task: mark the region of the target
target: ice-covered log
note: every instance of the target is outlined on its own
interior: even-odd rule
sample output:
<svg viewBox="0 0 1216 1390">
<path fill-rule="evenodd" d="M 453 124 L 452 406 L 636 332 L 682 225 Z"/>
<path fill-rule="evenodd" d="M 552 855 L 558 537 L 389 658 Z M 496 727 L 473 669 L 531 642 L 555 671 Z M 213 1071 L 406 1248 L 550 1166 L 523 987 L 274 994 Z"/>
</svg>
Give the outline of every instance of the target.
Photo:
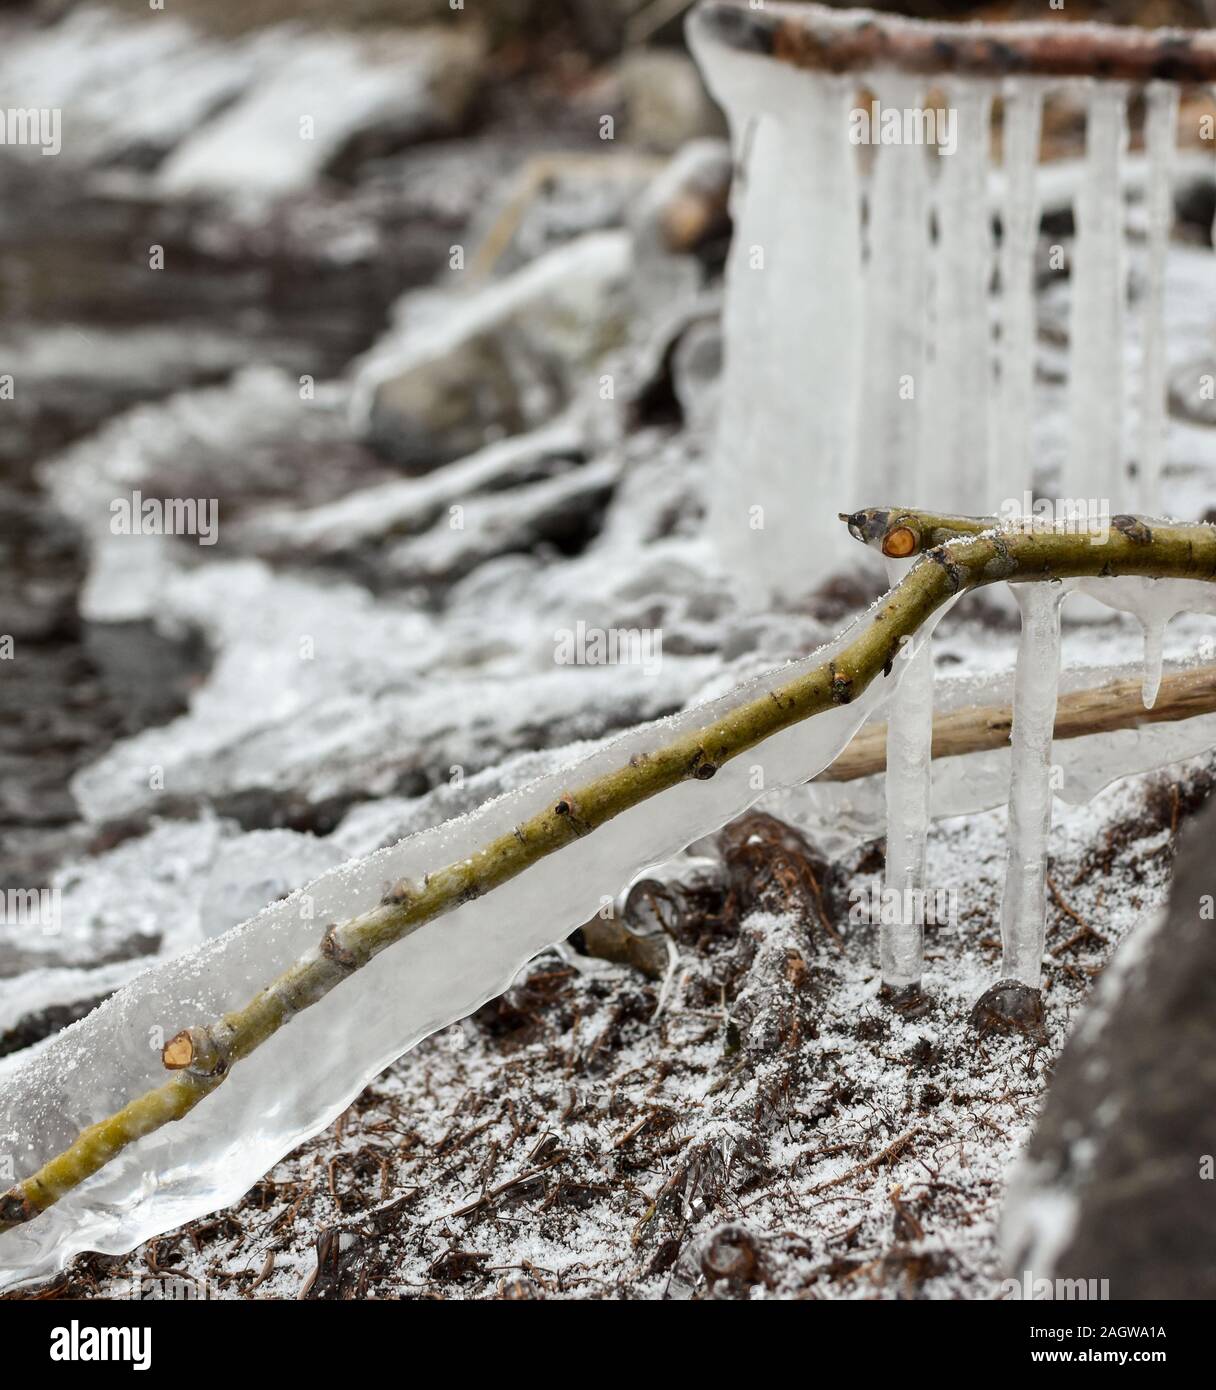
<svg viewBox="0 0 1216 1390">
<path fill-rule="evenodd" d="M 1098 23 L 979 23 L 923 22 L 864 9 L 836 10 L 820 5 L 784 3 L 772 0 L 758 6 L 745 0 L 703 0 L 695 19 L 705 34 L 739 51 L 762 54 L 799 68 L 839 73 L 886 68 L 923 74 L 1008 75 L 1032 73 L 1059 78 L 1097 76 L 1142 82 L 1157 79 L 1199 83 L 1216 81 L 1216 35 L 1206 30 L 1122 28 Z"/>
</svg>

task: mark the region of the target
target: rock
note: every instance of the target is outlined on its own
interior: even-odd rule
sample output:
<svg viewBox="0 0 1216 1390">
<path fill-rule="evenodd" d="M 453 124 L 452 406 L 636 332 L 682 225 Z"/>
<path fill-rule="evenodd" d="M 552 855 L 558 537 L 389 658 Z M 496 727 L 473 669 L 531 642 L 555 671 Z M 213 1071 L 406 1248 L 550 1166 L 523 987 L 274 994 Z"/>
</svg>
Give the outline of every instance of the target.
<svg viewBox="0 0 1216 1390">
<path fill-rule="evenodd" d="M 661 49 L 639 49 L 627 54 L 619 65 L 618 78 L 626 114 L 625 135 L 630 142 L 656 151 L 673 152 L 686 142 L 704 136 L 722 136 L 726 130 L 725 118 L 710 97 L 693 60 L 680 51 Z"/>
<path fill-rule="evenodd" d="M 725 243 L 730 231 L 728 204 L 732 172 L 731 150 L 725 141 L 706 139 L 688 143 L 651 182 L 629 222 L 636 238 L 639 265 L 660 264 L 675 258 L 687 258 L 715 240 Z"/>
<path fill-rule="evenodd" d="M 442 518 L 424 535 L 392 545 L 382 560 L 383 569 L 399 584 L 451 584 L 497 556 L 530 553 L 546 546 L 565 554 L 581 553 L 598 532 L 620 472 L 619 460 L 609 457 L 574 468 L 564 468 L 554 476 L 521 485 L 501 494 L 491 493 L 468 498 L 457 509 L 461 525 L 452 526 L 453 517 Z"/>
<path fill-rule="evenodd" d="M 971 1026 L 983 1037 L 990 1034 L 1021 1035 L 1037 1042 L 1045 1042 L 1044 1010 L 1041 992 L 1014 980 L 1000 981 L 988 989 L 975 1004 L 970 1017 Z"/>
<path fill-rule="evenodd" d="M 716 421 L 720 395 L 719 385 L 723 362 L 723 339 L 720 319 L 716 314 L 694 318 L 674 344 L 671 357 L 671 374 L 673 390 L 682 412 L 687 428 L 694 433 L 708 435 L 712 433 Z"/>
<path fill-rule="evenodd" d="M 259 77 L 237 101 L 182 142 L 166 161 L 156 177 L 160 193 L 171 195 L 243 195 L 261 200 L 307 189 L 356 142 L 381 150 L 456 131 L 461 124 L 481 71 L 484 45 L 479 28 L 473 25 L 352 35 L 271 30 L 248 41 L 253 48 L 273 55 L 273 63 L 258 59 Z"/>
<path fill-rule="evenodd" d="M 145 165 L 158 159 L 220 107 L 238 97 L 253 79 L 257 66 L 254 50 L 213 41 L 171 13 L 149 16 L 146 4 L 138 21 L 120 17 L 107 8 L 84 6 L 71 10 L 51 24 L 6 35 L 0 58 L 0 85 L 19 98 L 19 107 L 60 113 L 62 159 L 73 166 L 115 161 Z M 5 151 L 43 161 L 39 147 L 11 144 Z"/>
<path fill-rule="evenodd" d="M 431 527 L 454 506 L 487 493 L 505 493 L 539 479 L 555 477 L 581 462 L 581 435 L 572 421 L 562 418 L 538 430 L 500 440 L 463 459 L 420 478 L 395 479 L 366 488 L 355 488 L 337 499 L 312 507 L 266 508 L 235 528 L 238 542 L 252 553 L 296 562 L 369 553 L 388 541 L 419 534 Z"/>
<path fill-rule="evenodd" d="M 1216 799 L 1185 832 L 1169 907 L 1158 924 L 1147 924 L 1118 952 L 1060 1058 L 1027 1155 L 1011 1178 L 1002 1231 L 1008 1269 L 1015 1278 L 1109 1281 L 1103 1296 L 1119 1299 L 1216 1298 L 1216 1177 L 1216 933 L 1211 918 L 1216 879 L 1210 852 L 1216 827 Z"/>
<path fill-rule="evenodd" d="M 630 271 L 630 238 L 622 230 L 588 235 L 552 251 L 505 279 L 463 292 L 446 291 L 406 297 L 394 311 L 398 326 L 359 363 L 353 412 L 357 429 L 409 468 L 420 472 L 479 448 L 495 436 L 539 426 L 585 390 L 592 366 L 626 338 L 626 313 L 621 291 Z"/>
</svg>

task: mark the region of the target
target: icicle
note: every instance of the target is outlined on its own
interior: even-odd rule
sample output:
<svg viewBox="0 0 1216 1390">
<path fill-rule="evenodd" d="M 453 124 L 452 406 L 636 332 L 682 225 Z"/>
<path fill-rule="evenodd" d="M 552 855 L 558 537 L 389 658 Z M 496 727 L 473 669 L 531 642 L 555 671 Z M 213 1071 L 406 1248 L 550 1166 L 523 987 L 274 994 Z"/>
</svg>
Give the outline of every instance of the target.
<svg viewBox="0 0 1216 1390">
<path fill-rule="evenodd" d="M 1110 578 L 1077 580 L 1072 586 L 1114 610 L 1128 613 L 1137 619 L 1144 635 L 1144 653 L 1142 665 L 1142 697 L 1146 708 L 1153 708 L 1162 678 L 1164 630 L 1173 617 L 1183 612 L 1216 614 L 1216 595 L 1211 584 L 1187 580 L 1174 580 L 1129 576 Z"/>
<path fill-rule="evenodd" d="M 856 99 L 851 78 L 809 75 L 783 66 L 768 81 L 768 98 L 783 115 L 783 186 L 765 246 L 769 268 L 768 374 L 762 403 L 774 436 L 774 487 L 766 500 L 765 533 L 761 538 L 774 589 L 791 595 L 806 592 L 818 577 L 808 571 L 807 556 L 814 556 L 820 569 L 835 559 L 856 560 L 855 549 L 837 515 L 860 504 L 853 481 L 861 299 L 860 214 L 856 148 L 849 140 L 849 112 Z"/>
<path fill-rule="evenodd" d="M 1000 260 L 1001 306 L 1001 333 L 999 407 L 995 414 L 996 436 L 989 454 L 991 467 L 986 500 L 990 507 L 1005 496 L 1018 497 L 1033 484 L 1031 448 L 1036 342 L 1034 255 L 1040 219 L 1037 173 L 1043 96 L 1042 85 L 1033 81 L 1009 81 L 1004 90 L 1003 145 L 1004 195 Z"/>
<path fill-rule="evenodd" d="M 888 707 L 886 787 L 887 845 L 884 886 L 901 905 L 898 922 L 889 921 L 885 910 L 879 935 L 882 985 L 896 992 L 919 988 L 923 969 L 923 918 L 914 907 L 917 895 L 924 889 L 925 849 L 930 812 L 933 704 L 933 668 L 930 638 L 926 636 L 913 647 L 906 645 L 899 658 L 908 662 L 900 684 Z M 894 586 L 911 565 L 907 561 L 887 560 L 888 580 Z"/>
<path fill-rule="evenodd" d="M 753 247 L 760 246 L 763 224 L 780 174 L 778 136 L 772 122 L 756 113 L 732 113 L 736 162 L 731 201 L 734 229 L 726 272 L 728 290 L 723 312 L 724 370 L 707 529 L 725 566 L 738 575 L 741 593 L 748 601 L 761 602 L 767 597 L 760 568 L 753 568 L 750 552 L 755 549 L 743 522 L 756 489 L 753 468 L 759 466 L 755 446 L 764 447 L 764 423 L 760 411 L 764 376 L 769 366 L 764 347 L 768 280 L 753 267 Z"/>
<path fill-rule="evenodd" d="M 1173 221 L 1171 177 L 1179 102 L 1177 83 L 1156 81 L 1148 86 L 1145 136 L 1148 179 L 1146 192 L 1147 228 L 1147 271 L 1143 305 L 1140 419 L 1138 466 L 1139 509 L 1147 515 L 1158 515 L 1161 507 L 1160 485 L 1166 430 L 1165 262 Z"/>
<path fill-rule="evenodd" d="M 735 229 L 728 267 L 724 319 L 725 373 L 708 529 L 725 563 L 755 601 L 766 601 L 775 592 L 799 594 L 811 587 L 827 561 L 850 554 L 850 543 L 835 514 L 858 504 L 852 482 L 860 295 L 860 209 L 856 178 L 857 151 L 849 140 L 848 108 L 853 94 L 848 79 L 811 75 L 697 42 L 693 45 L 711 88 L 731 119 L 739 170 L 732 198 Z"/>
<path fill-rule="evenodd" d="M 933 259 L 934 275 L 933 357 L 922 441 L 921 491 L 950 508 L 973 514 L 991 511 L 1000 499 L 988 496 L 989 405 L 991 364 L 988 295 L 992 266 L 992 240 L 987 181 L 993 87 L 990 82 L 960 80 L 951 87 L 948 97 L 957 122 L 956 150 L 941 157 L 937 207 L 937 245 Z"/>
<path fill-rule="evenodd" d="M 1143 673 L 1142 680 L 1142 699 L 1145 707 L 1151 709 L 1155 703 L 1162 679 L 1163 659 L 1163 640 L 1165 623 L 1162 618 L 1141 622 L 1144 639 Z"/>
<path fill-rule="evenodd" d="M 1126 91 L 1121 83 L 1089 82 L 1085 168 L 1075 206 L 1076 236 L 1073 254 L 1070 335 L 1070 406 L 1069 443 L 1061 495 L 1098 502 L 1117 512 L 1126 493 L 1122 408 L 1124 373 L 1124 215 L 1121 187 L 1121 163 L 1127 140 Z"/>
<path fill-rule="evenodd" d="M 1014 689 L 1007 870 L 1001 905 L 1002 977 L 1038 989 L 1045 938 L 1047 847 L 1052 815 L 1051 757 L 1060 665 L 1060 606 L 1064 590 L 1055 584 L 1012 585 L 1022 616 Z"/>
<path fill-rule="evenodd" d="M 893 144 L 875 147 L 868 202 L 868 253 L 864 291 L 864 381 L 858 430 L 860 442 L 855 505 L 871 505 L 868 498 L 919 495 L 925 492 L 919 473 L 922 398 L 925 390 L 925 326 L 929 245 L 927 200 L 930 154 L 921 146 Z M 923 90 L 916 79 L 884 72 L 869 79 L 880 109 L 912 109 L 923 101 Z"/>
</svg>

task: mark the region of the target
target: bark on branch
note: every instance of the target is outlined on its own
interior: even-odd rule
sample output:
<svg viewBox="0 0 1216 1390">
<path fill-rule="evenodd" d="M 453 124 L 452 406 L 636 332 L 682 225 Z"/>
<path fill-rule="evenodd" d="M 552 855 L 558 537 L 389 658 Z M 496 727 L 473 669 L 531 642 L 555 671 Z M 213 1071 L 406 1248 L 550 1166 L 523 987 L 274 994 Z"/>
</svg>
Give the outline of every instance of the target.
<svg viewBox="0 0 1216 1390">
<path fill-rule="evenodd" d="M 300 1011 L 312 1005 L 382 951 L 463 902 L 496 888 L 571 842 L 658 793 L 685 782 L 711 778 L 720 766 L 802 720 L 856 699 L 875 679 L 890 675 L 904 639 L 954 596 L 996 582 L 1029 582 L 1074 577 L 1135 576 L 1216 581 L 1216 526 L 1141 523 L 1113 530 L 1105 545 L 1093 545 L 1088 535 L 1025 533 L 988 529 L 926 548 L 923 557 L 857 626 L 857 635 L 832 659 L 584 785 L 467 858 L 435 870 L 419 885 L 391 891 L 377 907 L 351 921 L 327 928 L 319 944 L 241 1008 L 208 1025 L 188 1025 L 170 1045 L 171 1078 L 84 1131 L 66 1149 L 0 1197 L 0 1232 L 33 1218 L 91 1177 L 129 1144 L 188 1113 L 226 1080 L 244 1059 Z M 921 534 L 934 533 L 922 514 L 907 512 L 900 517 L 919 519 Z"/>
</svg>

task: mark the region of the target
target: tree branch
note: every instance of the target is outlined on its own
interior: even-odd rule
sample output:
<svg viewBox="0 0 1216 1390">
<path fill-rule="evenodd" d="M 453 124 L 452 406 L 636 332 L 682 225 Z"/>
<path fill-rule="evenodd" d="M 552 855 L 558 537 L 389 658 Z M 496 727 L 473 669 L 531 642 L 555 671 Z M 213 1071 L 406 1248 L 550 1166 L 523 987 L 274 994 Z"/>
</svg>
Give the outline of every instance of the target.
<svg viewBox="0 0 1216 1390">
<path fill-rule="evenodd" d="M 1209 665 L 1164 677 L 1154 707 L 1144 707 L 1140 679 L 1126 679 L 1060 696 L 1053 738 L 1069 739 L 1164 722 L 1175 722 L 1216 711 L 1216 666 Z M 933 726 L 932 757 L 943 758 L 1009 746 L 1013 715 L 1011 705 L 968 706 L 936 716 Z M 844 782 L 879 773 L 886 769 L 886 724 L 863 727 L 836 760 L 812 781 Z"/>
<path fill-rule="evenodd" d="M 1216 38 L 1208 30 L 1126 28 L 1103 24 L 929 22 L 861 9 L 842 12 L 819 5 L 768 4 L 750 6 L 738 0 L 703 0 L 691 19 L 694 29 L 722 45 L 803 68 L 840 73 L 888 68 L 939 78 L 946 75 L 1084 77 L 1141 82 L 1156 80 L 1207 83 L 1216 78 Z"/>
<path fill-rule="evenodd" d="M 800 721 L 856 699 L 876 677 L 890 674 L 903 640 L 955 595 L 996 582 L 1029 582 L 1069 577 L 1126 575 L 1216 580 L 1216 528 L 1206 524 L 1178 525 L 1142 522 L 1114 530 L 1104 545 L 1092 545 L 1089 536 L 987 530 L 934 545 L 860 625 L 858 635 L 831 660 L 584 785 L 472 855 L 432 872 L 418 888 L 398 884 L 375 909 L 339 926 L 329 926 L 319 944 L 243 1007 L 208 1025 L 190 1027 L 166 1045 L 172 1078 L 86 1130 L 66 1149 L 0 1197 L 0 1232 L 32 1219 L 99 1170 L 129 1144 L 188 1113 L 228 1077 L 232 1069 L 300 1011 L 312 1005 L 383 950 L 453 908 L 510 880 L 543 858 L 649 798 L 682 782 L 711 778 L 721 765 Z"/>
</svg>

